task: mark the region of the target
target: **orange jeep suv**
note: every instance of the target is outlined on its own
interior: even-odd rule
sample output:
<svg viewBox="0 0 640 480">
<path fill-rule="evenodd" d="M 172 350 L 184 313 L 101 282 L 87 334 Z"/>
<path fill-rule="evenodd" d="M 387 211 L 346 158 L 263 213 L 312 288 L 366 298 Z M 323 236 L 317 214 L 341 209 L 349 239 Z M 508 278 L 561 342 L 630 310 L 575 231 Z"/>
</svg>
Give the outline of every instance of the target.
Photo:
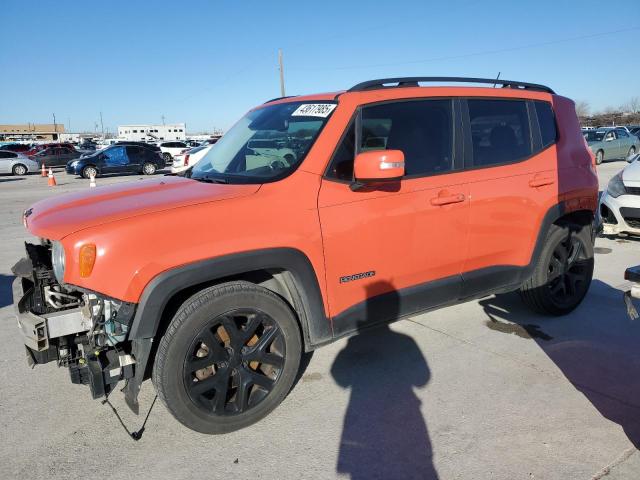
<svg viewBox="0 0 640 480">
<path fill-rule="evenodd" d="M 45 199 L 24 212 L 24 226 L 41 241 L 26 245 L 27 256 L 14 266 L 14 303 L 31 365 L 54 361 L 69 368 L 72 383 L 88 384 L 94 399 L 109 394 L 122 379 L 127 404 L 137 413 L 140 384 L 151 377 L 159 396 L 174 417 L 191 429 L 207 433 L 224 433 L 250 425 L 267 415 L 286 397 L 298 373 L 303 353 L 378 323 L 497 293 L 519 290 L 525 303 L 541 314 L 564 315 L 578 306 L 589 288 L 594 265 L 593 244 L 598 188 L 594 159 L 581 134 L 573 102 L 542 85 L 503 80 L 445 77 L 416 77 L 367 81 L 342 92 L 274 99 L 249 111 L 222 137 L 213 150 L 183 175 L 112 185 Z M 251 148 L 267 140 L 273 149 Z"/>
</svg>

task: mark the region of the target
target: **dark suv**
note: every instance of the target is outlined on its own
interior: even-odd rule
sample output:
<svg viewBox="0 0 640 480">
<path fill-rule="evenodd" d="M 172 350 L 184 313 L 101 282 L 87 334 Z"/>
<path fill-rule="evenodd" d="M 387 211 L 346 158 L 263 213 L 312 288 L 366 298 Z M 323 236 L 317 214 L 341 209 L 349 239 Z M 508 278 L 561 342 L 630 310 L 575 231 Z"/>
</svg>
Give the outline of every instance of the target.
<svg viewBox="0 0 640 480">
<path fill-rule="evenodd" d="M 66 168 L 66 173 L 78 175 L 88 178 L 106 174 L 139 173 L 143 173 L 147 175 L 153 175 L 159 170 L 165 167 L 164 160 L 160 153 L 151 148 L 146 148 L 140 145 L 120 144 L 115 144 L 105 149 L 67 163 Z"/>
</svg>

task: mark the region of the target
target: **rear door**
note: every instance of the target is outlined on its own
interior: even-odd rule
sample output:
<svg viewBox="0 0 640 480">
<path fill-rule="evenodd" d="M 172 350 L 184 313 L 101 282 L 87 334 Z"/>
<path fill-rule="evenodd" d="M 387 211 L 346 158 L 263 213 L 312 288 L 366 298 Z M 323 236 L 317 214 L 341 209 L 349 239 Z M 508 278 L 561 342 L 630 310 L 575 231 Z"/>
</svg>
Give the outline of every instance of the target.
<svg viewBox="0 0 640 480">
<path fill-rule="evenodd" d="M 461 282 L 460 274 L 466 248 L 468 213 L 467 187 L 457 172 L 461 166 L 457 139 L 456 102 L 450 99 L 428 99 L 379 103 L 362 107 L 346 132 L 336 152 L 321 187 L 318 201 L 325 257 L 328 298 L 335 334 L 345 333 L 375 322 L 387 320 L 425 308 L 447 303 L 458 298 Z M 406 175 L 401 181 L 352 190 L 354 154 L 373 149 L 401 150 L 405 157 Z M 455 201 L 447 203 L 441 200 L 455 197 Z"/>
<path fill-rule="evenodd" d="M 497 287 L 520 283 L 521 268 L 529 264 L 542 218 L 550 204 L 557 200 L 557 172 L 555 142 L 555 124 L 550 103 L 517 99 L 469 98 L 465 102 L 465 163 L 473 175 L 470 180 L 470 211 L 468 257 L 463 268 L 463 297 L 471 296 L 490 291 Z M 538 127 L 538 118 L 542 126 Z"/>
<path fill-rule="evenodd" d="M 127 171 L 133 172 L 137 172 L 141 171 L 144 160 L 144 152 L 142 147 L 136 146 L 126 146 L 126 152 L 128 160 L 128 165 L 126 168 Z"/>
<path fill-rule="evenodd" d="M 619 141 L 619 158 L 626 158 L 628 154 L 630 148 L 633 144 L 630 136 L 626 131 L 622 130 L 616 131 Z"/>
</svg>

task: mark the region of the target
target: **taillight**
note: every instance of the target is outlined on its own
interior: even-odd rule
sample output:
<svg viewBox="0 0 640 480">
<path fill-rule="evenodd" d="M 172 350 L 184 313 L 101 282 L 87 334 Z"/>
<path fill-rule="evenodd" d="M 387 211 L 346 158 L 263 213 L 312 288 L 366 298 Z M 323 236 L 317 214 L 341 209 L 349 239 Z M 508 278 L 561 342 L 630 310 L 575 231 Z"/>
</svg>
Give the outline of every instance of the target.
<svg viewBox="0 0 640 480">
<path fill-rule="evenodd" d="M 189 154 L 185 154 L 184 158 L 184 162 L 183 166 L 188 166 L 189 162 Z"/>
</svg>

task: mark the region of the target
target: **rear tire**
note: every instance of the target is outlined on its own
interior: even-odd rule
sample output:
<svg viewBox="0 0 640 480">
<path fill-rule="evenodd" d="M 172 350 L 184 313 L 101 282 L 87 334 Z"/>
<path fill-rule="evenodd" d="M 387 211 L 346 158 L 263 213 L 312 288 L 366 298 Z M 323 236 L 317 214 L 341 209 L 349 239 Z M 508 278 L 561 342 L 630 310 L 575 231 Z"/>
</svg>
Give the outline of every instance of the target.
<svg viewBox="0 0 640 480">
<path fill-rule="evenodd" d="M 629 150 L 626 158 L 624 159 L 626 160 L 633 156 L 636 152 L 635 147 L 631 146 Z"/>
<path fill-rule="evenodd" d="M 589 288 L 592 279 L 594 264 L 594 255 L 590 227 L 573 224 L 561 225 L 552 225 L 547 235 L 544 246 L 532 275 L 520 288 L 520 295 L 526 305 L 534 311 L 542 314 L 558 316 L 567 314 L 573 310 L 581 303 Z"/>
<path fill-rule="evenodd" d="M 157 172 L 156 171 L 157 168 L 155 164 L 148 162 L 143 164 L 142 169 L 142 173 L 146 175 L 153 175 Z"/>
<path fill-rule="evenodd" d="M 173 159 L 172 155 L 170 153 L 166 152 L 162 155 L 164 159 L 166 164 L 168 164 L 172 163 Z"/>
<path fill-rule="evenodd" d="M 12 168 L 12 174 L 18 176 L 22 176 L 27 174 L 28 170 L 26 166 L 22 164 L 15 164 Z"/>
<path fill-rule="evenodd" d="M 300 363 L 302 346 L 300 332 L 295 314 L 283 300 L 271 291 L 248 282 L 236 281 L 207 288 L 190 297 L 178 310 L 159 343 L 152 375 L 154 385 L 161 400 L 176 419 L 189 428 L 206 434 L 220 434 L 240 429 L 259 421 L 279 405 L 289 392 L 296 378 Z"/>
<path fill-rule="evenodd" d="M 604 153 L 602 150 L 598 150 L 596 154 L 596 164 L 599 165 L 603 162 L 604 157 Z"/>
</svg>

